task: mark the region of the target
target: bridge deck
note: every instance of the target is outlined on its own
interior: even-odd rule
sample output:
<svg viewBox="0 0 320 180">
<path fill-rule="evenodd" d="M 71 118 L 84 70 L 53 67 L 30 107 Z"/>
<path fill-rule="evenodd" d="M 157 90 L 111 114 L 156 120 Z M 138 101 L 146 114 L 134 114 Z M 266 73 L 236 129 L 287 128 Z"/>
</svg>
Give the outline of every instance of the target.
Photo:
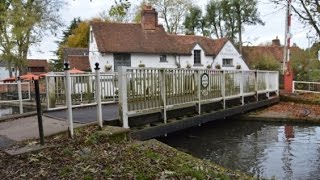
<svg viewBox="0 0 320 180">
<path fill-rule="evenodd" d="M 74 108 L 73 111 L 73 118 L 74 122 L 79 123 L 83 123 L 83 124 L 95 122 L 97 119 L 97 111 L 96 106 L 88 106 L 90 107 Z M 103 121 L 107 124 L 112 124 L 116 122 L 114 121 L 118 121 L 118 104 L 108 104 L 102 106 L 102 115 Z M 61 120 L 67 120 L 67 110 L 65 109 L 63 110 L 49 111 L 43 114 L 46 116 Z"/>
</svg>

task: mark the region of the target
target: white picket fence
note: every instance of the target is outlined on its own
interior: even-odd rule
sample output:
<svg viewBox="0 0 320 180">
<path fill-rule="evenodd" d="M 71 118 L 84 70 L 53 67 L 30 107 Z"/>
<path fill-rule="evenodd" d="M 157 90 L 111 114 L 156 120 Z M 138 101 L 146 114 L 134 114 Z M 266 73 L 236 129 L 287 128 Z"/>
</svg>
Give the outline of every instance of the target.
<svg viewBox="0 0 320 180">
<path fill-rule="evenodd" d="M 95 83 L 98 82 L 100 83 L 101 93 L 101 97 L 102 103 L 116 102 L 118 98 L 117 91 L 118 93 L 117 84 L 117 74 L 100 74 L 100 78 L 97 82 L 95 73 L 83 73 L 81 74 L 70 74 L 71 88 L 71 92 L 72 106 L 75 107 L 92 105 L 96 104 L 96 87 Z M 46 97 L 47 109 L 50 110 L 62 109 L 67 107 L 66 102 L 66 86 L 65 82 L 66 78 L 64 73 L 54 73 L 46 75 Z"/>
<path fill-rule="evenodd" d="M 17 82 L 9 83 L 0 83 L 0 104 L 5 103 L 19 102 L 19 113 L 21 114 L 24 112 L 23 107 L 23 101 L 29 101 L 31 98 L 31 91 L 30 82 L 21 82 L 19 79 Z"/>
<path fill-rule="evenodd" d="M 293 85 L 292 90 L 293 94 L 295 92 L 314 93 L 320 93 L 320 83 L 318 82 L 314 82 L 298 81 L 293 81 Z"/>
<path fill-rule="evenodd" d="M 223 101 L 223 106 L 225 109 L 226 100 L 237 98 L 241 98 L 242 104 L 244 104 L 244 97 L 249 96 L 265 93 L 269 98 L 269 93 L 273 92 L 278 95 L 279 91 L 279 74 L 275 71 L 239 71 L 207 70 L 185 69 L 171 69 L 149 68 L 137 68 L 121 67 L 119 73 L 119 104 L 120 118 L 125 128 L 129 128 L 128 117 L 157 112 L 162 112 L 164 121 L 166 124 L 166 113 L 168 110 L 177 109 L 190 106 L 198 106 L 198 111 L 201 115 L 201 105 L 213 102 Z"/>
</svg>

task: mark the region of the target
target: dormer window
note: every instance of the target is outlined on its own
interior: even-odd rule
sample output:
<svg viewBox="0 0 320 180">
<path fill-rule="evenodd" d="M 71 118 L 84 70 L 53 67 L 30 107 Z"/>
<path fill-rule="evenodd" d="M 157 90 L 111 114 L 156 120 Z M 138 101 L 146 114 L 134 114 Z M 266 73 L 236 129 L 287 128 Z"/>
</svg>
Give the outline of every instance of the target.
<svg viewBox="0 0 320 180">
<path fill-rule="evenodd" d="M 194 64 L 196 65 L 200 65 L 201 63 L 201 50 L 194 50 Z"/>
<path fill-rule="evenodd" d="M 231 58 L 225 58 L 221 61 L 223 61 L 223 65 L 221 66 L 226 67 L 233 67 L 233 59 Z"/>
</svg>

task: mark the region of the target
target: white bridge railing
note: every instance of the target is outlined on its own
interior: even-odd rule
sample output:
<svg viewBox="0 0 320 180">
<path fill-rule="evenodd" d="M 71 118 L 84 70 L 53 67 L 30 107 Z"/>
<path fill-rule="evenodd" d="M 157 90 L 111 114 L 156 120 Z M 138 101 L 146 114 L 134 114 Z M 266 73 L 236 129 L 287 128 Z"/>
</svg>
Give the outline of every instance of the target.
<svg viewBox="0 0 320 180">
<path fill-rule="evenodd" d="M 117 91 L 118 93 L 117 86 L 117 76 L 114 74 L 100 74 L 100 78 L 97 82 L 95 73 L 84 73 L 80 74 L 70 74 L 71 88 L 71 92 L 72 106 L 75 107 L 81 106 L 92 105 L 96 104 L 96 87 L 95 83 L 98 82 L 100 83 L 101 93 L 101 99 L 102 103 L 106 103 L 115 102 L 118 98 Z M 66 78 L 64 73 L 56 74 L 50 74 L 46 75 L 46 96 L 47 102 L 46 100 L 48 110 L 62 109 L 67 107 L 66 102 L 66 95 L 65 82 Z"/>
<path fill-rule="evenodd" d="M 297 81 L 293 81 L 293 87 L 292 92 L 294 93 L 295 92 L 299 92 L 316 93 L 320 93 L 320 83 L 318 82 L 313 82 Z"/>
<path fill-rule="evenodd" d="M 149 68 L 137 68 L 121 67 L 119 74 L 119 110 L 120 118 L 125 128 L 129 128 L 128 117 L 157 112 L 162 112 L 164 123 L 167 122 L 166 112 L 173 109 L 177 109 L 190 106 L 197 106 L 198 113 L 201 114 L 201 105 L 206 103 L 222 101 L 224 109 L 226 105 L 226 100 L 237 98 L 241 98 L 242 105 L 244 102 L 244 97 L 248 96 L 257 95 L 261 93 L 266 93 L 268 98 L 271 91 L 278 95 L 279 89 L 278 77 L 279 78 L 278 72 L 272 71 L 239 71 L 207 70 L 185 69 L 171 69 Z"/>
<path fill-rule="evenodd" d="M 17 102 L 20 100 L 19 96 L 21 96 L 21 100 L 30 100 L 31 98 L 30 86 L 30 82 L 15 82 L 13 83 L 0 83 L 0 103 L 4 103 Z"/>
</svg>

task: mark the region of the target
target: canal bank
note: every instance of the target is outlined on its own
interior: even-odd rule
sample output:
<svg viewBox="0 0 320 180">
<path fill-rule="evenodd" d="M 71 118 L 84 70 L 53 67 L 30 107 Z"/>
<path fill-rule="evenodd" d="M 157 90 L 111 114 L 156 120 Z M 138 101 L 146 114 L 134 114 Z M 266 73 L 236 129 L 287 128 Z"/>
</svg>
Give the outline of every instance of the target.
<svg viewBox="0 0 320 180">
<path fill-rule="evenodd" d="M 144 179 L 246 179 L 254 179 L 242 173 L 224 168 L 209 161 L 201 160 L 185 153 L 177 150 L 155 140 L 143 141 L 131 141 L 126 131 L 121 128 L 111 128 L 116 129 L 112 133 L 108 126 L 101 131 L 97 131 L 97 126 L 91 125 L 92 126 L 83 127 L 76 129 L 74 139 L 69 139 L 66 133 L 46 138 L 45 141 L 48 148 L 42 150 L 15 156 L 10 156 L 0 151 L 0 173 L 3 179 L 27 179 L 31 178 L 50 179 Z M 34 141 L 24 141 L 19 145 L 34 144 Z"/>
<path fill-rule="evenodd" d="M 285 94 L 283 93 L 280 97 L 280 103 L 270 106 L 269 107 L 252 112 L 246 114 L 241 117 L 242 120 L 259 121 L 285 122 L 308 123 L 320 124 L 320 95 L 318 94 L 305 93 L 295 94 Z"/>
</svg>

